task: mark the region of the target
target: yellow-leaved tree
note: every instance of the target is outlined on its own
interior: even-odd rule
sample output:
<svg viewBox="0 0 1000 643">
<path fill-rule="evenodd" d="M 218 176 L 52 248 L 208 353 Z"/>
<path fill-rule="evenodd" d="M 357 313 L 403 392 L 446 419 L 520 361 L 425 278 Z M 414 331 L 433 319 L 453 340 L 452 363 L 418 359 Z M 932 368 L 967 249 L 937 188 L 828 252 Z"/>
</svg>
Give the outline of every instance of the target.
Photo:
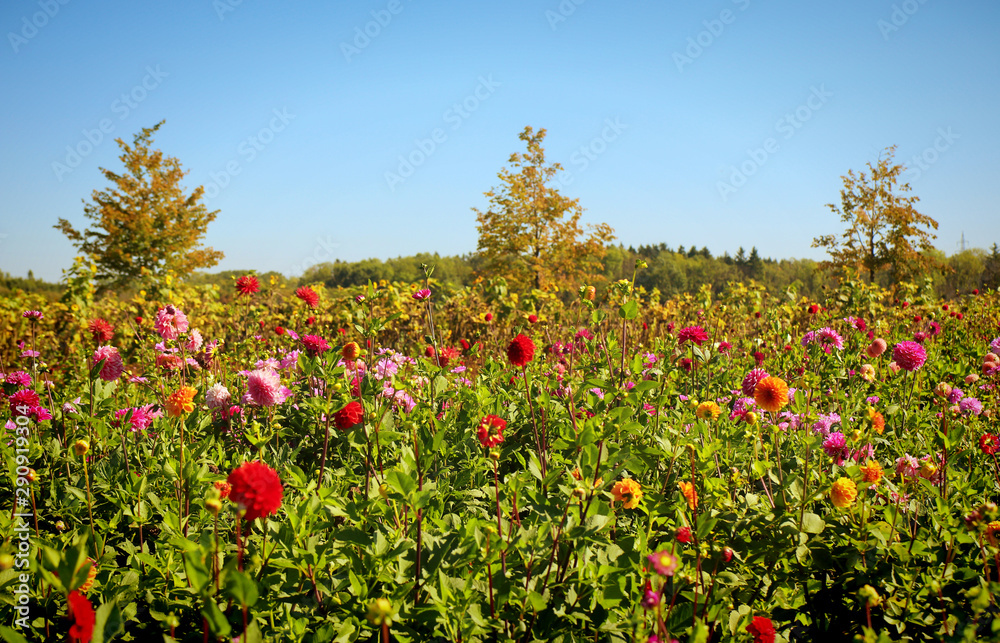
<svg viewBox="0 0 1000 643">
<path fill-rule="evenodd" d="M 119 158 L 124 165 L 124 172 L 120 174 L 101 167 L 101 172 L 112 184 L 111 188 L 92 192 L 92 202 L 85 205 L 83 214 L 94 223 L 81 233 L 62 217 L 54 228 L 61 230 L 97 267 L 96 280 L 100 290 L 142 285 L 155 282 L 169 273 L 184 276 L 197 269 L 212 267 L 223 257 L 223 253 L 201 245 L 209 223 L 215 219 L 218 211 L 209 211 L 201 201 L 204 190 L 200 185 L 187 195 L 180 184 L 185 174 L 178 159 L 164 156 L 160 150 L 151 149 L 152 137 L 164 121 L 135 135 L 131 146 L 119 139 L 115 140 L 123 151 Z"/>
<path fill-rule="evenodd" d="M 600 272 L 607 245 L 614 237 L 613 229 L 605 223 L 583 227 L 579 221 L 583 211 L 578 201 L 561 195 L 555 188 L 546 185 L 562 168 L 559 163 L 546 164 L 542 143 L 546 134 L 545 128 L 535 132 L 529 125 L 518 137 L 528 145 L 526 153 L 515 153 L 509 158 L 510 167 L 502 169 L 498 175 L 502 183 L 484 194 L 490 201 L 490 209 L 483 211 L 473 208 L 477 215 L 479 272 L 486 275 L 504 277 L 512 290 L 567 288 L 575 286 Z"/>
<path fill-rule="evenodd" d="M 938 228 L 938 221 L 917 211 L 915 205 L 920 198 L 906 195 L 911 191 L 910 184 L 899 181 L 905 166 L 893 163 L 896 146 L 891 146 L 884 150 L 875 166 L 868 162 L 868 172 L 863 171 L 858 174 L 851 170 L 842 178 L 841 205 L 827 204 L 830 209 L 839 216 L 847 228 L 839 238 L 835 235 L 825 235 L 813 239 L 812 247 L 826 248 L 830 258 L 820 265 L 840 275 L 852 269 L 867 275 L 870 283 L 880 271 L 887 269 L 894 281 L 910 280 L 931 270 L 945 267 L 930 252 L 934 247 L 931 241 L 937 236 L 929 231 Z"/>
</svg>

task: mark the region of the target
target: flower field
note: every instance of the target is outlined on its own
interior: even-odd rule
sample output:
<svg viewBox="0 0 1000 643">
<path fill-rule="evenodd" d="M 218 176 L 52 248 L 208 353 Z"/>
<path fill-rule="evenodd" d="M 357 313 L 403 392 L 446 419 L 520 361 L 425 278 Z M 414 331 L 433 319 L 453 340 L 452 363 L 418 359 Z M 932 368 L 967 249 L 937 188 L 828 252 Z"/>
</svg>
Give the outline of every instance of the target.
<svg viewBox="0 0 1000 643">
<path fill-rule="evenodd" d="M 497 281 L 456 290 L 430 280 L 414 285 L 380 283 L 357 289 L 289 288 L 247 274 L 227 289 L 168 282 L 155 292 L 99 299 L 79 288 L 57 303 L 22 294 L 0 298 L 0 421 L 4 422 L 0 573 L 0 639 L 19 641 L 801 641 L 850 640 L 967 641 L 1000 639 L 1000 475 L 996 385 L 1000 378 L 1000 295 L 972 292 L 944 303 L 902 283 L 893 293 L 850 280 L 819 302 L 739 284 L 662 301 L 624 279 L 603 292 L 511 294 Z"/>
</svg>

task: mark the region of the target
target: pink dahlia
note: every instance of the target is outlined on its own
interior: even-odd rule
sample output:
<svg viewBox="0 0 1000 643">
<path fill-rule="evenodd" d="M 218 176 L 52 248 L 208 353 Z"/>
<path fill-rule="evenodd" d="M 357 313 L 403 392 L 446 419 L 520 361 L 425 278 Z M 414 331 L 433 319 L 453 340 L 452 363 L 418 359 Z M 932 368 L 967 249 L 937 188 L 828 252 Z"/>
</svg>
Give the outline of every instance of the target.
<svg viewBox="0 0 1000 643">
<path fill-rule="evenodd" d="M 431 291 L 428 289 L 420 289 L 412 295 L 413 300 L 422 301 L 428 299 L 431 295 Z"/>
<path fill-rule="evenodd" d="M 231 395 L 227 388 L 221 383 L 216 383 L 206 391 L 205 397 L 207 406 L 213 409 L 225 407 L 229 405 L 231 400 Z"/>
<path fill-rule="evenodd" d="M 927 357 L 926 352 L 922 345 L 913 341 L 906 341 L 898 343 L 894 348 L 892 355 L 893 359 L 899 367 L 911 372 L 918 370 L 925 362 Z"/>
<path fill-rule="evenodd" d="M 105 362 L 99 373 L 99 377 L 103 380 L 109 382 L 118 379 L 124 371 L 123 362 L 119 352 L 115 347 L 105 345 L 98 348 L 92 356 L 90 366 L 93 367 L 105 359 Z"/>
<path fill-rule="evenodd" d="M 186 316 L 183 312 L 171 305 L 169 305 L 157 311 L 155 323 L 155 328 L 162 338 L 168 340 L 172 340 L 177 339 L 180 334 L 187 331 L 189 327 L 188 321 Z"/>
<path fill-rule="evenodd" d="M 756 368 L 750 371 L 743 380 L 741 385 L 742 391 L 746 396 L 753 396 L 758 382 L 770 376 L 769 373 L 763 369 Z"/>
<path fill-rule="evenodd" d="M 678 344 L 682 344 L 689 340 L 699 346 L 709 338 L 705 330 L 699 326 L 691 326 L 681 329 L 678 333 Z"/>
<path fill-rule="evenodd" d="M 271 406 L 282 403 L 291 392 L 281 385 L 280 378 L 277 372 L 268 368 L 255 370 L 250 373 L 248 379 L 248 396 L 251 403 L 260 406 Z"/>
</svg>

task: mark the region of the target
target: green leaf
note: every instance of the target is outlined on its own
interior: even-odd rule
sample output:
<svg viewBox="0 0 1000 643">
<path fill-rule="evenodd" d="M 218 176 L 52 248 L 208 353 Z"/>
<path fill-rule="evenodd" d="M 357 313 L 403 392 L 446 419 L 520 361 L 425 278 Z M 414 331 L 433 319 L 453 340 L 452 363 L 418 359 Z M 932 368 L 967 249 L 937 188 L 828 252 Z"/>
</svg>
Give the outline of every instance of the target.
<svg viewBox="0 0 1000 643">
<path fill-rule="evenodd" d="M 802 532 L 806 533 L 817 534 L 821 533 L 825 529 L 826 523 L 816 514 L 807 512 L 803 515 L 802 524 Z"/>
<path fill-rule="evenodd" d="M 200 611 L 208 622 L 212 634 L 216 636 L 227 636 L 231 633 L 231 628 L 223 613 L 213 599 L 208 599 Z"/>
<path fill-rule="evenodd" d="M 634 300 L 630 300 L 621 306 L 618 311 L 619 318 L 630 320 L 636 318 L 638 314 L 638 303 Z"/>
<path fill-rule="evenodd" d="M 116 602 L 103 603 L 96 611 L 94 632 L 92 643 L 108 643 L 123 630 L 124 620 L 120 610 Z"/>
<path fill-rule="evenodd" d="M 0 625 L 0 635 L 6 643 L 28 643 L 27 639 L 15 630 L 5 626 Z"/>
<path fill-rule="evenodd" d="M 251 607 L 256 603 L 258 596 L 258 589 L 256 584 L 252 578 L 245 573 L 234 570 L 227 573 L 226 591 L 231 596 L 242 606 L 247 607 Z"/>
</svg>

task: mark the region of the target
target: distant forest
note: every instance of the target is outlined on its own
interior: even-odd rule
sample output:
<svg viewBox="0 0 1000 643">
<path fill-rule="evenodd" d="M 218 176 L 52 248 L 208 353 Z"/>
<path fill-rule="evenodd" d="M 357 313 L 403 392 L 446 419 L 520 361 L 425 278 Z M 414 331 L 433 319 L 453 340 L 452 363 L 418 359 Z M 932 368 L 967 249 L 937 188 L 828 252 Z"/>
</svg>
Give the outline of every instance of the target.
<svg viewBox="0 0 1000 643">
<path fill-rule="evenodd" d="M 824 285 L 832 285 L 830 278 L 813 259 L 776 259 L 761 257 L 754 246 L 748 251 L 741 248 L 733 255 L 726 253 L 716 257 L 707 247 L 670 247 L 665 243 L 635 246 L 609 245 L 604 262 L 604 271 L 593 283 L 599 287 L 622 278 L 631 278 L 637 259 L 644 259 L 648 266 L 636 273 L 636 283 L 650 292 L 657 288 L 663 298 L 684 293 L 695 293 L 706 283 L 711 284 L 718 293 L 727 282 L 755 280 L 777 295 L 791 288 L 800 296 L 818 297 Z M 414 255 L 383 260 L 375 258 L 353 262 L 335 261 L 312 266 L 300 277 L 289 277 L 273 272 L 258 275 L 264 278 L 276 277 L 281 283 L 292 286 L 321 283 L 328 287 L 355 286 L 381 280 L 404 282 L 422 281 L 424 277 L 421 264 L 434 265 L 434 279 L 458 287 L 472 285 L 478 266 L 478 255 L 441 256 L 436 253 L 421 253 Z M 947 256 L 939 251 L 933 251 L 952 270 L 931 275 L 937 295 L 947 298 L 975 289 L 1000 288 L 1000 251 L 994 243 L 990 250 L 970 249 Z M 62 285 L 35 279 L 29 271 L 27 278 L 16 277 L 0 272 L 0 294 L 18 290 L 42 293 L 54 299 L 62 292 Z M 186 278 L 189 283 L 231 286 L 233 278 L 251 271 L 223 271 L 214 273 L 199 272 Z M 890 275 L 886 272 L 876 278 L 884 286 L 890 286 Z"/>
</svg>

